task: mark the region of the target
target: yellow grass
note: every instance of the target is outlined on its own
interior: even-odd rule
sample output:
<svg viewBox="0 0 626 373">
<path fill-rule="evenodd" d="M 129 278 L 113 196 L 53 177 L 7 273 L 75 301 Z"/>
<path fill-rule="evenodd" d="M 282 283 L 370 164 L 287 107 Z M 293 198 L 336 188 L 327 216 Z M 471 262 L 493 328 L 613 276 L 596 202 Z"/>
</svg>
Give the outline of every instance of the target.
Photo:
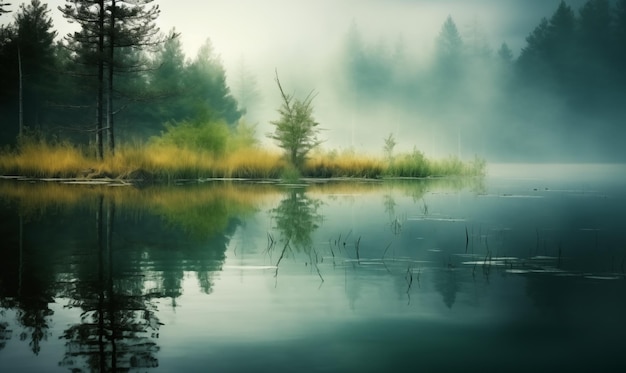
<svg viewBox="0 0 626 373">
<path fill-rule="evenodd" d="M 114 155 L 106 154 L 104 160 L 97 160 L 86 151 L 68 143 L 50 143 L 43 141 L 24 141 L 16 151 L 5 151 L 0 154 L 0 175 L 17 175 L 29 177 L 44 177 L 67 178 L 94 177 L 127 178 L 135 171 L 141 170 L 159 179 L 237 178 L 278 178 L 286 164 L 280 155 L 260 149 L 243 149 L 233 153 L 218 157 L 208 152 L 198 151 L 167 145 L 123 145 L 117 148 Z"/>
<path fill-rule="evenodd" d="M 138 171 L 153 178 L 161 180 L 218 178 L 269 178 L 276 179 L 289 172 L 290 167 L 280 154 L 257 148 L 240 149 L 222 156 L 216 156 L 210 152 L 194 150 L 168 145 L 151 144 L 147 145 L 121 145 L 114 154 L 106 154 L 104 160 L 97 160 L 89 151 L 65 142 L 51 143 L 44 141 L 22 141 L 17 150 L 0 152 L 0 175 L 17 175 L 29 177 L 82 178 L 106 177 L 124 179 L 133 179 Z M 377 178 L 386 176 L 407 177 L 479 175 L 484 172 L 484 162 L 478 159 L 473 162 L 466 163 L 454 158 L 432 161 L 425 158 L 419 153 L 400 155 L 392 162 L 375 157 L 359 155 L 349 151 L 343 154 L 316 152 L 307 161 L 300 175 L 304 177 L 326 178 L 331 177 L 352 177 Z"/>
<path fill-rule="evenodd" d="M 2 174 L 25 175 L 35 177 L 73 177 L 82 170 L 88 168 L 90 163 L 81 150 L 68 143 L 64 143 L 50 144 L 44 141 L 26 142 L 21 145 L 19 151 L 13 152 L 5 152 L 0 155 L 0 170 Z"/>
<path fill-rule="evenodd" d="M 376 178 L 383 174 L 385 165 L 382 160 L 366 156 L 359 156 L 353 153 L 347 153 L 339 155 L 321 153 L 317 153 L 306 162 L 305 166 L 304 175 L 312 177 L 353 177 Z"/>
</svg>

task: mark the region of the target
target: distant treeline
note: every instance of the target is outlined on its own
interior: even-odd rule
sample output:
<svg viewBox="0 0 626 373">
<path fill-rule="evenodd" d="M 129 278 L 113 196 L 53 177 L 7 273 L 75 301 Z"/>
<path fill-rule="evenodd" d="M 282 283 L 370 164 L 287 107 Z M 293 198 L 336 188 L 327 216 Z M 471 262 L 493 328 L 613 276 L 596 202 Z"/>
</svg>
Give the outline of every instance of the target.
<svg viewBox="0 0 626 373">
<path fill-rule="evenodd" d="M 625 134 L 626 94 L 626 0 L 590 0 L 576 11 L 563 1 L 551 16 L 538 21 L 538 26 L 528 34 L 525 45 L 517 57 L 506 42 L 495 48 L 490 46 L 477 21 L 462 37 L 452 17 L 446 19 L 436 40 L 433 56 L 412 55 L 411 40 L 401 40 L 391 47 L 383 43 L 371 44 L 364 40 L 356 24 L 350 26 L 343 48 L 340 63 L 343 72 L 344 105 L 356 112 L 375 102 L 391 103 L 405 112 L 426 118 L 443 131 L 464 128 L 463 140 L 467 147 L 487 147 L 486 154 L 532 154 L 534 143 L 556 141 L 555 147 L 583 148 L 590 140 L 606 149 L 621 149 L 620 136 Z M 23 124 L 40 133 L 86 143 L 92 141 L 96 99 L 94 66 L 88 62 L 94 52 L 74 47 L 70 38 L 57 38 L 47 5 L 35 0 L 15 11 L 13 23 L 0 26 L 0 143 L 13 144 L 18 132 L 20 90 L 22 85 Z M 257 93 L 251 84 L 238 87 L 237 102 L 226 82 L 225 70 L 208 40 L 193 60 L 185 57 L 180 40 L 173 29 L 160 43 L 142 48 L 135 46 L 117 48 L 115 63 L 109 64 L 117 79 L 112 95 L 117 132 L 125 140 L 144 140 L 162 132 L 165 123 L 221 121 L 234 128 Z"/>
<path fill-rule="evenodd" d="M 510 159 L 526 156 L 587 159 L 596 156 L 603 159 L 626 159 L 626 152 L 620 151 L 626 128 L 626 1 L 590 0 L 576 11 L 563 0 L 551 17 L 542 19 L 526 38 L 526 43 L 517 57 L 505 41 L 494 49 L 488 42 L 481 25 L 475 20 L 462 35 L 452 17 L 447 17 L 436 39 L 433 55 L 416 56 L 409 40 L 401 38 L 393 45 L 378 42 L 369 44 L 363 38 L 356 24 L 351 26 L 344 48 L 344 75 L 348 80 L 345 95 L 356 111 L 381 101 L 392 102 L 395 108 L 421 118 L 420 126 L 432 126 L 455 140 L 459 127 L 467 148 L 484 149 L 488 156 Z"/>
</svg>

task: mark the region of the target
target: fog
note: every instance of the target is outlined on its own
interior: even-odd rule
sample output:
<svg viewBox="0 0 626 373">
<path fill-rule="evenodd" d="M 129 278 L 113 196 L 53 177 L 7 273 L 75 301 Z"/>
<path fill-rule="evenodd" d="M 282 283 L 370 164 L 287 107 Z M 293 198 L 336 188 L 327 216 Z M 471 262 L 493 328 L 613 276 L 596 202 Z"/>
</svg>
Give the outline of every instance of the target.
<svg viewBox="0 0 626 373">
<path fill-rule="evenodd" d="M 465 50 L 482 48 L 494 61 L 503 42 L 510 47 L 514 63 L 527 43 L 526 39 L 545 16 L 548 20 L 559 6 L 560 0 L 322 0 L 313 1 L 259 0 L 156 0 L 162 11 L 157 23 L 164 33 L 174 28 L 180 33 L 187 57 L 192 58 L 205 40 L 210 39 L 226 70 L 229 85 L 235 98 L 241 98 L 245 90 L 256 92 L 256 99 L 248 104 L 245 120 L 256 125 L 257 134 L 264 144 L 271 145 L 264 135 L 272 129 L 270 121 L 276 118 L 281 99 L 274 79 L 276 71 L 286 91 L 300 98 L 314 90 L 314 116 L 323 128 L 324 148 L 372 153 L 381 153 L 384 139 L 392 132 L 398 142 L 396 151 L 409 151 L 415 148 L 430 156 L 458 155 L 463 159 L 476 155 L 492 160 L 520 161 L 525 160 L 568 160 L 587 161 L 625 159 L 624 155 L 614 136 L 606 136 L 606 131 L 624 127 L 617 125 L 623 110 L 596 116 L 594 111 L 577 112 L 572 102 L 555 91 L 525 88 L 518 82 L 512 85 L 505 69 L 482 60 L 463 60 L 465 75 L 454 79 L 436 65 L 437 39 L 447 18 L 451 16 L 460 34 Z M 363 53 L 380 63 L 379 68 L 364 68 L 363 72 L 382 71 L 387 73 L 355 77 L 349 48 L 351 35 L 357 35 Z M 55 9 L 65 1 L 49 1 L 60 36 L 71 28 Z M 585 0 L 571 0 L 567 2 L 577 16 Z M 616 104 L 623 103 L 624 88 L 617 88 L 614 96 Z M 569 122 L 575 129 L 565 132 Z"/>
<path fill-rule="evenodd" d="M 571 117 L 560 97 L 547 95 L 540 100 L 541 106 L 532 105 L 536 115 L 524 118 L 508 116 L 498 99 L 497 80 L 489 73 L 493 66 L 476 67 L 471 75 L 477 80 L 468 80 L 463 95 L 470 99 L 447 104 L 418 94 L 413 102 L 410 96 L 397 94 L 397 85 L 391 84 L 376 96 L 356 90 L 348 85 L 345 55 L 346 43 L 351 27 L 356 27 L 365 47 L 394 56 L 394 49 L 401 43 L 405 59 L 399 70 L 408 75 L 427 74 L 434 54 L 436 39 L 447 16 L 452 17 L 465 44 L 485 43 L 494 54 L 503 42 L 507 43 L 516 59 L 526 43 L 525 39 L 544 17 L 549 18 L 558 7 L 560 0 L 473 0 L 469 1 L 413 0 L 376 1 L 372 0 L 316 1 L 298 2 L 279 0 L 250 1 L 185 1 L 185 7 L 162 1 L 162 27 L 175 26 L 181 33 L 189 54 L 207 37 L 211 39 L 227 70 L 231 89 L 236 96 L 243 69 L 254 77 L 260 96 L 255 108 L 248 107 L 248 119 L 256 124 L 260 137 L 271 130 L 270 120 L 275 119 L 280 97 L 273 78 L 276 69 L 287 91 L 301 97 L 313 90 L 317 93 L 315 100 L 315 116 L 323 128 L 324 147 L 330 149 L 351 149 L 360 152 L 381 152 L 384 137 L 391 133 L 397 138 L 397 151 L 417 149 L 436 157 L 452 154 L 467 158 L 477 155 L 491 159 L 522 160 L 526 157 L 543 160 L 612 158 L 595 152 L 604 145 L 592 141 L 586 142 L 587 134 L 567 135 L 577 139 L 563 138 L 558 131 L 539 134 L 530 142 L 511 148 L 511 142 L 517 143 L 516 137 L 532 135 L 517 131 L 523 129 L 527 120 L 544 121 L 586 120 Z M 576 14 L 584 1 L 567 1 Z M 577 144 L 575 152 L 563 151 L 568 142 Z"/>
</svg>

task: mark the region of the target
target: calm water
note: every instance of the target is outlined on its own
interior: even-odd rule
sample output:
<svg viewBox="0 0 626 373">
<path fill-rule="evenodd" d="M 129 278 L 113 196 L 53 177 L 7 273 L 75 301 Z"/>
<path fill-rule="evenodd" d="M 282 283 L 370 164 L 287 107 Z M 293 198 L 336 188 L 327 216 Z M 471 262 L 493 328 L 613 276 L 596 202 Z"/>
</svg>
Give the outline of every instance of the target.
<svg viewBox="0 0 626 373">
<path fill-rule="evenodd" d="M 624 342 L 626 335 L 626 167 L 614 165 L 555 166 L 493 165 L 483 180 L 436 179 L 375 182 L 334 182 L 304 186 L 223 182 L 148 188 L 110 187 L 3 181 L 0 185 L 0 370 L 4 372 L 102 371 L 207 372 L 331 372 L 450 371 L 591 372 L 625 371 Z"/>
</svg>

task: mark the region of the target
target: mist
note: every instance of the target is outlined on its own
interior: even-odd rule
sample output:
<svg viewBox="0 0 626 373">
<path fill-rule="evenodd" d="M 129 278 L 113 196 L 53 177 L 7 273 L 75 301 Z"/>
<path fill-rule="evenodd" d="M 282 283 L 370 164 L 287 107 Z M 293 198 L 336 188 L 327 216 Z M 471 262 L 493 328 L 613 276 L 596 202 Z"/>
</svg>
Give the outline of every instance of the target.
<svg viewBox="0 0 626 373">
<path fill-rule="evenodd" d="M 270 121 L 276 118 L 280 99 L 274 79 L 277 71 L 285 90 L 299 97 L 315 92 L 315 117 L 324 129 L 324 148 L 380 154 L 385 136 L 393 133 L 397 140 L 397 151 L 419 150 L 433 157 L 455 155 L 468 159 L 476 155 L 497 161 L 591 161 L 625 159 L 618 144 L 609 143 L 615 136 L 606 136 L 605 129 L 618 130 L 621 112 L 609 113 L 580 112 L 560 93 L 526 85 L 523 81 L 511 82 L 514 68 L 528 37 L 545 16 L 548 20 L 559 7 L 560 1 L 487 0 L 467 1 L 398 0 L 394 1 L 291 2 L 275 0 L 261 3 L 253 1 L 212 2 L 210 6 L 200 2 L 190 2 L 190 8 L 205 8 L 197 17 L 206 17 L 204 23 L 186 22 L 177 27 L 186 45 L 191 48 L 205 35 L 211 39 L 225 66 L 230 86 L 235 98 L 240 98 L 243 75 L 253 82 L 257 93 L 257 100 L 247 108 L 246 120 L 257 125 L 257 134 L 267 145 L 271 145 L 264 135 L 272 129 Z M 466 70 L 463 77 L 446 87 L 436 61 L 437 39 L 448 16 L 453 20 L 461 37 L 464 51 L 483 53 L 489 58 L 464 59 Z M 369 81 L 356 84 L 352 76 L 356 67 L 350 64 L 349 39 L 355 31 L 359 40 L 361 51 L 375 65 L 363 74 L 370 74 Z M 190 17 L 187 6 L 171 9 L 164 2 L 162 22 L 174 24 L 177 17 Z M 497 53 L 502 43 L 506 43 L 512 52 L 511 66 L 500 66 Z M 575 15 L 586 1 L 567 1 Z"/>
<path fill-rule="evenodd" d="M 535 64 L 524 71 L 523 50 L 531 49 L 527 40 L 544 18 L 549 22 L 561 4 L 561 0 L 369 0 L 319 1 L 257 0 L 215 1 L 188 0 L 181 2 L 159 0 L 161 12 L 157 23 L 163 33 L 173 29 L 179 31 L 187 59 L 193 58 L 202 44 L 209 39 L 224 68 L 231 93 L 245 111 L 243 120 L 256 126 L 257 136 L 264 146 L 274 146 L 266 136 L 272 129 L 271 121 L 277 119 L 280 97 L 275 80 L 277 73 L 286 92 L 301 98 L 314 91 L 314 116 L 323 129 L 323 149 L 378 154 L 382 152 L 384 138 L 391 134 L 397 139 L 397 152 L 418 150 L 432 157 L 458 156 L 464 159 L 480 156 L 490 161 L 622 161 L 626 159 L 619 140 L 626 134 L 621 123 L 626 116 L 624 74 L 613 76 L 625 51 L 611 55 L 611 69 L 578 51 L 567 58 L 577 61 L 570 71 L 577 73 L 581 83 L 574 86 L 568 83 L 573 77 L 558 76 L 560 59 L 550 69 L 537 74 Z M 452 20 L 460 38 L 457 55 L 446 56 L 442 49 L 442 35 L 446 21 Z M 571 0 L 564 3 L 577 19 L 586 0 Z M 54 11 L 53 18 L 61 36 L 72 27 Z M 504 42 L 511 53 L 507 60 L 500 52 Z M 48 2 L 53 9 L 65 2 L 57 0 Z M 604 75 L 592 82 L 580 77 Z M 618 2 L 608 1 L 613 8 Z"/>
</svg>

